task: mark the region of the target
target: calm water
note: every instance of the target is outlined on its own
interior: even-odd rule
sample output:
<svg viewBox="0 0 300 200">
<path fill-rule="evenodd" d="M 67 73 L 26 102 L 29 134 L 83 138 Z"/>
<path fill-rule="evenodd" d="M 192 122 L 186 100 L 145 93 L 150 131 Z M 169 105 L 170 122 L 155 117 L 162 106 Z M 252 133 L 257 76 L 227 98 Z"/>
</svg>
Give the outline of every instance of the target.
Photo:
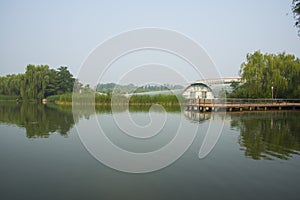
<svg viewBox="0 0 300 200">
<path fill-rule="evenodd" d="M 137 141 L 123 134 L 115 125 L 109 108 L 97 108 L 97 114 L 87 111 L 78 112 L 74 119 L 70 107 L 60 107 L 53 105 L 19 104 L 12 103 L 8 104 L 0 103 L 0 199 L 6 200 L 19 199 L 299 199 L 300 185 L 300 112 L 261 112 L 225 114 L 207 114 L 187 113 L 181 114 L 177 108 L 168 108 L 168 118 L 162 134 L 157 135 L 148 141 Z M 88 124 L 95 117 L 104 124 L 103 128 L 114 143 L 122 148 L 135 152 L 146 152 L 154 150 L 163 146 L 173 138 L 180 120 L 187 133 L 199 124 L 199 129 L 196 137 L 189 149 L 173 164 L 165 168 L 154 172 L 143 174 L 132 174 L 120 172 L 103 165 L 91 156 L 80 141 L 75 125 L 79 127 L 86 127 L 87 131 L 94 128 Z M 210 154 L 202 160 L 198 158 L 199 149 L 203 141 L 205 131 L 210 123 L 213 127 L 224 123 L 224 127 L 218 142 Z M 142 126 L 149 122 L 147 108 L 130 108 L 131 114 L 133 120 Z M 156 112 L 156 117 L 164 113 Z M 125 114 L 121 109 L 119 115 Z"/>
</svg>

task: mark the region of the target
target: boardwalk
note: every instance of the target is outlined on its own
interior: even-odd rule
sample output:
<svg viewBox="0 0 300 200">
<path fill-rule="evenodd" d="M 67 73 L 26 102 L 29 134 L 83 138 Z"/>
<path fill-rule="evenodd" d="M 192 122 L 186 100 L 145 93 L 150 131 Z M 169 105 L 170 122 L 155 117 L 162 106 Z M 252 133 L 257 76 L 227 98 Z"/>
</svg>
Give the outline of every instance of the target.
<svg viewBox="0 0 300 200">
<path fill-rule="evenodd" d="M 187 109 L 187 110 L 192 111 L 198 111 L 202 112 L 211 111 L 241 111 L 264 110 L 300 110 L 300 99 L 205 99 L 207 100 L 199 99 L 188 99 L 186 103 Z"/>
</svg>

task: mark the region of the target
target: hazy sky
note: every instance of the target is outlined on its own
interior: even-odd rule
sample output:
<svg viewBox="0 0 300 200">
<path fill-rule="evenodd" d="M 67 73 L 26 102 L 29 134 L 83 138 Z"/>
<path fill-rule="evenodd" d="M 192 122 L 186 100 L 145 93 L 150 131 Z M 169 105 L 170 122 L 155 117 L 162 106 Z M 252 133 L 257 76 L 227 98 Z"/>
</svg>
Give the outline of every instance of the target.
<svg viewBox="0 0 300 200">
<path fill-rule="evenodd" d="M 156 0 L 146 1 L 132 1 L 126 0 L 120 1 L 28 1 L 0 0 L 0 75 L 24 72 L 27 64 L 47 64 L 52 68 L 56 68 L 62 65 L 68 66 L 74 75 L 78 73 L 80 66 L 94 48 L 106 39 L 121 32 L 142 27 L 158 27 L 172 29 L 187 35 L 199 43 L 207 52 L 224 77 L 237 76 L 240 65 L 245 59 L 246 54 L 259 49 L 263 52 L 274 53 L 285 51 L 300 57 L 300 39 L 297 35 L 297 30 L 294 26 L 294 21 L 291 9 L 292 0 L 249 0 L 203 1 L 199 0 L 171 1 Z"/>
</svg>

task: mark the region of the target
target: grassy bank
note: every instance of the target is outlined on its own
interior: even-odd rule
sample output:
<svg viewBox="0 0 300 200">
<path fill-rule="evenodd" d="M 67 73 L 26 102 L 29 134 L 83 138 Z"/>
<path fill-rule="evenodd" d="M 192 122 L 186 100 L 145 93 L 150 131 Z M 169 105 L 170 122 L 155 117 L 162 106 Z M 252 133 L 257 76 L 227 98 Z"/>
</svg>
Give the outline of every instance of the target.
<svg viewBox="0 0 300 200">
<path fill-rule="evenodd" d="M 92 95 L 90 94 L 78 94 L 68 93 L 66 94 L 50 96 L 47 99 L 48 102 L 53 102 L 57 104 L 66 105 L 71 105 L 73 100 L 75 101 L 75 104 L 84 104 L 107 105 L 111 105 L 111 101 L 115 105 L 123 105 L 128 103 L 128 101 L 130 105 L 134 105 L 139 106 L 147 105 L 147 106 L 155 104 L 165 105 L 169 106 L 180 105 L 180 103 L 184 101 L 183 97 L 178 97 L 175 95 L 170 94 L 166 95 L 162 95 L 162 94 L 150 96 L 151 95 L 135 95 L 128 97 L 127 97 L 123 95 L 118 95 L 114 96 L 106 95 L 95 94 L 95 99 L 91 99 Z"/>
<path fill-rule="evenodd" d="M 20 98 L 18 97 L 20 96 L 11 95 L 13 96 L 7 95 L 0 95 L 0 101 L 15 101 Z"/>
</svg>

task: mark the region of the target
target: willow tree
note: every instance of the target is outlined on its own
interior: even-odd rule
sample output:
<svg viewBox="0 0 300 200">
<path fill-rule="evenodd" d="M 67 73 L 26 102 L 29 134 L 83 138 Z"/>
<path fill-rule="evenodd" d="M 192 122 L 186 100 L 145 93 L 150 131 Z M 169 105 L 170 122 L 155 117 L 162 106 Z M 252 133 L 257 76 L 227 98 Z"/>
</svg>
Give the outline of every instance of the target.
<svg viewBox="0 0 300 200">
<path fill-rule="evenodd" d="M 20 90 L 21 83 L 23 75 L 24 74 L 11 74 L 13 75 L 9 75 L 2 77 L 0 77 L 0 94 L 3 95 L 16 96 L 20 96 L 21 91 Z"/>
<path fill-rule="evenodd" d="M 21 84 L 21 93 L 22 98 L 26 100 L 29 99 L 41 99 L 45 97 L 45 91 L 50 79 L 49 74 L 49 67 L 46 65 L 41 65 L 37 66 L 29 64 L 26 68 L 26 70 L 24 78 Z"/>
<path fill-rule="evenodd" d="M 300 98 L 300 60 L 293 55 L 285 54 L 287 53 L 273 54 L 263 54 L 259 51 L 257 51 L 252 54 L 247 54 L 246 58 L 246 62 L 242 63 L 240 70 L 240 75 L 244 84 L 237 89 L 232 96 L 236 97 L 247 98 L 272 98 L 272 92 L 274 98 Z"/>
<path fill-rule="evenodd" d="M 76 89 L 79 90 L 83 86 L 77 79 L 76 83 L 75 81 L 72 74 L 68 71 L 67 67 L 61 67 L 56 70 L 50 68 L 46 65 L 38 65 L 36 66 L 31 64 L 26 66 L 26 72 L 23 74 L 14 74 L 0 77 L 0 95 L 17 96 L 21 96 L 23 100 L 39 100 L 48 96 L 72 92 L 74 83 L 76 84 Z"/>
</svg>

